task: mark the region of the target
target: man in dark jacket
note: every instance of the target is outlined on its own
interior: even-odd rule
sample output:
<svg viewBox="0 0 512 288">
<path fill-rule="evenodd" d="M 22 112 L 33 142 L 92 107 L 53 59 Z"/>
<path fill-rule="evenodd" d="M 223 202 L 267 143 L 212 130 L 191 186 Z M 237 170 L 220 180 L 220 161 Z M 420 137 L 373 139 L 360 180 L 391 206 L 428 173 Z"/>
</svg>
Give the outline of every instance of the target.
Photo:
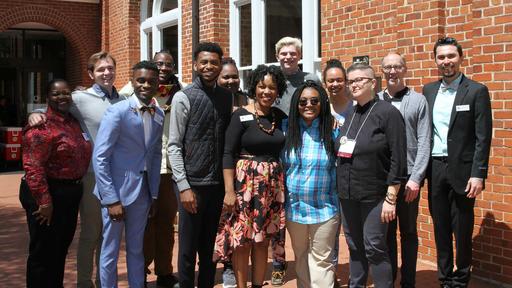
<svg viewBox="0 0 512 288">
<path fill-rule="evenodd" d="M 492 133 L 492 119 L 489 93 L 486 86 L 467 78 L 460 70 L 463 59 L 462 48 L 453 37 L 438 39 L 434 47 L 435 62 L 443 79 L 424 86 L 423 91 L 428 103 L 432 121 L 432 147 L 431 160 L 427 173 L 429 188 L 429 207 L 433 220 L 437 253 L 438 275 L 441 287 L 467 287 L 470 279 L 472 256 L 472 235 L 474 223 L 474 210 L 475 198 L 484 190 L 484 181 L 487 176 L 489 155 Z M 456 237 L 456 268 L 454 272 L 452 234 Z"/>
<path fill-rule="evenodd" d="M 171 112 L 168 145 L 168 155 L 173 174 L 173 178 L 178 199 L 179 213 L 179 239 L 178 268 L 180 287 L 194 287 L 194 274 L 196 262 L 196 252 L 199 256 L 199 264 L 198 287 L 214 287 L 215 265 L 212 260 L 215 238 L 224 196 L 224 188 L 222 170 L 222 158 L 224 147 L 224 134 L 230 118 L 232 102 L 232 93 L 228 90 L 217 85 L 216 81 L 221 69 L 221 60 L 223 53 L 221 47 L 215 43 L 204 42 L 199 44 L 194 54 L 193 67 L 198 76 L 193 83 L 174 95 L 171 106 Z"/>
</svg>

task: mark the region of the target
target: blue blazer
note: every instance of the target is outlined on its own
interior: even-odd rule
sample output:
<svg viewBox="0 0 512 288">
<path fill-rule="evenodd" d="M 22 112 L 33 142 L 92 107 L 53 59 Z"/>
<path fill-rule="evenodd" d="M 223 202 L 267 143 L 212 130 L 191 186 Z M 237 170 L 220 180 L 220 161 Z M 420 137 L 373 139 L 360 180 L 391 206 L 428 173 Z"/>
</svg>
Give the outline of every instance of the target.
<svg viewBox="0 0 512 288">
<path fill-rule="evenodd" d="M 123 206 L 128 206 L 137 199 L 142 187 L 144 166 L 146 165 L 150 192 L 153 199 L 157 198 L 159 191 L 163 125 L 164 113 L 158 106 L 153 119 L 149 145 L 146 148 L 142 118 L 137 109 L 137 100 L 134 95 L 126 101 L 122 101 L 113 105 L 107 109 L 102 119 L 97 136 L 92 159 L 96 180 L 96 186 L 93 193 L 100 199 L 102 205 L 108 205 L 120 201 Z"/>
</svg>

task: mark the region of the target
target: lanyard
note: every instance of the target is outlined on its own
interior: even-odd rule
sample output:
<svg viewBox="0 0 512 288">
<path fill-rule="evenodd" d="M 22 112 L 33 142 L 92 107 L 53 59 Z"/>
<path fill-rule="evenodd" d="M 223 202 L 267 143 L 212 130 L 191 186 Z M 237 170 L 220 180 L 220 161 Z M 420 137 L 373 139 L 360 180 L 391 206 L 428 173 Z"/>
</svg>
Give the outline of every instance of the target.
<svg viewBox="0 0 512 288">
<path fill-rule="evenodd" d="M 370 109 L 369 113 L 367 115 L 364 120 L 362 124 L 359 128 L 356 134 L 356 135 L 353 140 L 356 140 L 362 128 L 365 124 L 373 109 L 377 102 L 375 102 Z M 353 121 L 356 113 L 354 113 L 349 124 L 347 131 L 344 137 L 347 139 L 347 136 L 349 132 Z"/>
</svg>

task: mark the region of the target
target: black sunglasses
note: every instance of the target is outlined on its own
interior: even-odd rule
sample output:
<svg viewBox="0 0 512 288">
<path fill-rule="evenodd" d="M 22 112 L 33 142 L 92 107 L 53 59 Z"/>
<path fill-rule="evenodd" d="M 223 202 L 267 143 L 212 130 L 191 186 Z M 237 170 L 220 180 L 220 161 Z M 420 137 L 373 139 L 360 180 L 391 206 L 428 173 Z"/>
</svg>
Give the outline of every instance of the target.
<svg viewBox="0 0 512 288">
<path fill-rule="evenodd" d="M 309 99 L 299 99 L 298 104 L 303 107 L 307 105 L 308 103 L 308 102 L 313 106 L 315 106 L 319 104 L 320 100 L 317 98 L 313 98 Z"/>
</svg>

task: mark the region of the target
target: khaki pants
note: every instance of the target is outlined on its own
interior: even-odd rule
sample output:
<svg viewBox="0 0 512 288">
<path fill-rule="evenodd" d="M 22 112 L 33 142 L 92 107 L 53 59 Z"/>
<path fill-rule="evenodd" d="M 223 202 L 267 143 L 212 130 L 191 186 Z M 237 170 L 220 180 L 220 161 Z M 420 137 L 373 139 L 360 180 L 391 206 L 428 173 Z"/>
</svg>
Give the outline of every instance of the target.
<svg viewBox="0 0 512 288">
<path fill-rule="evenodd" d="M 172 187 L 171 180 L 171 174 L 161 174 L 161 179 L 158 198 L 156 202 L 157 209 L 156 214 L 153 218 L 148 219 L 145 231 L 144 240 L 144 247 L 145 265 L 146 269 L 154 260 L 155 264 L 155 275 L 164 276 L 173 272 L 172 261 L 172 253 L 174 242 L 174 223 L 177 211 L 177 199 Z"/>
<path fill-rule="evenodd" d="M 95 263 L 98 268 L 102 237 L 102 228 L 101 205 L 99 200 L 93 193 L 95 185 L 95 178 L 93 172 L 88 172 L 83 178 L 83 195 L 80 204 L 80 231 L 77 255 L 77 287 L 82 288 L 87 288 L 94 287 L 92 280 L 91 280 L 94 264 Z M 96 273 L 96 287 L 100 287 L 99 282 L 99 273 Z M 96 253 L 96 261 L 93 260 Z"/>
<path fill-rule="evenodd" d="M 316 224 L 302 224 L 295 222 L 287 221 L 286 225 L 291 238 L 296 263 L 295 267 L 297 276 L 297 287 L 301 288 L 312 287 L 324 288 L 329 287 L 333 287 L 335 280 L 335 268 L 332 259 L 332 253 L 340 219 L 338 214 L 336 216 L 324 222 Z"/>
</svg>

